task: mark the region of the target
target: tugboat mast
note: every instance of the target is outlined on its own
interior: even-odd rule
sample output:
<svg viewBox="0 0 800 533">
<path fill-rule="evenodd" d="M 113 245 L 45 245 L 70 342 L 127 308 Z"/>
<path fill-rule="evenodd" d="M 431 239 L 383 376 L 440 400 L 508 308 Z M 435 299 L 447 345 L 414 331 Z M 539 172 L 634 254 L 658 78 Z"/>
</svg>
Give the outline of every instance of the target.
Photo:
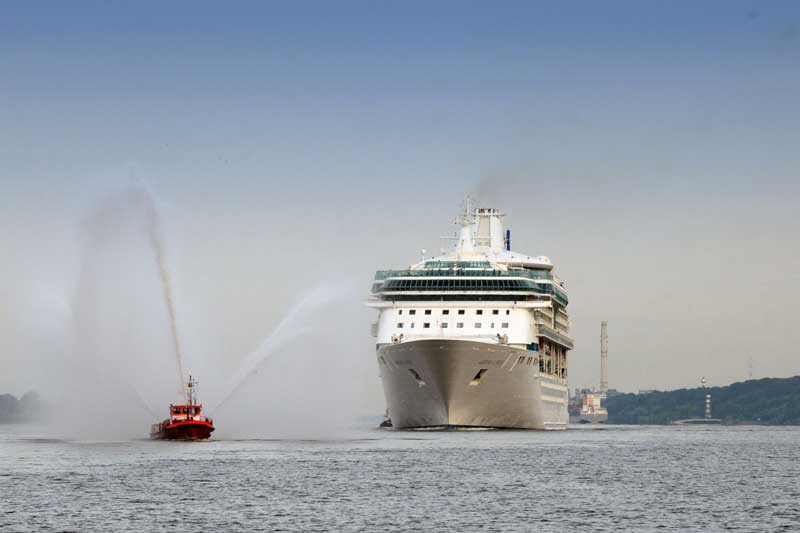
<svg viewBox="0 0 800 533">
<path fill-rule="evenodd" d="M 197 398 L 196 390 L 198 382 L 194 379 L 190 373 L 189 379 L 186 385 L 187 387 L 186 393 L 187 395 L 187 405 L 196 405 L 196 396 Z"/>
</svg>

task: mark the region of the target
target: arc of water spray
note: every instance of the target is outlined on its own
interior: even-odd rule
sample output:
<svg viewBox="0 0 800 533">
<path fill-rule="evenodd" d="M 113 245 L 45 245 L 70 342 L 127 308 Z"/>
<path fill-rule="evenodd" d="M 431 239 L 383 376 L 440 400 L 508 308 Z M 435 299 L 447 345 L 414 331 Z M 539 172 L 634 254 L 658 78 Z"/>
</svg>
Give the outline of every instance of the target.
<svg viewBox="0 0 800 533">
<path fill-rule="evenodd" d="M 181 347 L 177 327 L 177 322 L 170 276 L 166 264 L 159 215 L 155 207 L 153 196 L 147 188 L 141 187 L 146 200 L 146 208 L 148 234 L 159 274 L 164 298 L 168 313 L 178 374 L 179 390 L 182 391 L 184 386 L 184 376 Z"/>
<path fill-rule="evenodd" d="M 150 405 L 142 396 L 134 386 L 126 382 L 122 382 L 124 387 L 130 392 L 135 400 L 137 405 L 147 412 L 150 416 L 154 418 L 158 418 L 158 415 Z"/>
<path fill-rule="evenodd" d="M 229 390 L 211 411 L 215 411 L 225 405 L 241 388 L 246 382 L 248 378 L 255 374 L 268 358 L 289 341 L 294 339 L 309 331 L 308 327 L 289 328 L 298 315 L 307 318 L 307 314 L 315 308 L 323 307 L 333 301 L 345 292 L 343 288 L 318 287 L 309 292 L 287 312 L 284 317 L 266 339 L 262 341 L 258 348 L 246 356 L 242 363 L 229 382 Z"/>
</svg>

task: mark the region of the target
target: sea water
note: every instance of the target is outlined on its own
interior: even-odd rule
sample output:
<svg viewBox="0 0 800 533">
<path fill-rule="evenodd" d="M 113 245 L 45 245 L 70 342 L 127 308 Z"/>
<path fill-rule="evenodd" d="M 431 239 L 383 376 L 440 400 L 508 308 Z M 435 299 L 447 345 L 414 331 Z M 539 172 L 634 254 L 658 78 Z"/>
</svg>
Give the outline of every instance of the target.
<svg viewBox="0 0 800 533">
<path fill-rule="evenodd" d="M 211 440 L 203 443 L 137 440 L 117 442 L 69 441 L 47 438 L 34 426 L 0 426 L 0 531 L 455 531 L 800 531 L 800 427 L 697 426 L 576 428 L 559 432 L 513 431 L 391 431 L 375 429 L 371 419 L 337 440 Z"/>
</svg>

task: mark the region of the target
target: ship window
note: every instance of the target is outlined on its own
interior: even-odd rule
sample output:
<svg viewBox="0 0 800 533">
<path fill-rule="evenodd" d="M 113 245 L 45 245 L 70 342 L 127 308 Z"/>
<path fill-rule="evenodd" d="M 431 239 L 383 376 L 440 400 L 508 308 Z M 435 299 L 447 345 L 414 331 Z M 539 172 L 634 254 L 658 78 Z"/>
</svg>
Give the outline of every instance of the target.
<svg viewBox="0 0 800 533">
<path fill-rule="evenodd" d="M 483 314 L 483 310 L 479 309 L 480 310 L 476 310 L 476 314 L 478 315 L 482 315 Z"/>
<path fill-rule="evenodd" d="M 443 310 L 442 309 L 442 314 L 445 315 L 449 315 L 449 310 L 447 309 Z"/>
<path fill-rule="evenodd" d="M 404 327 L 404 323 L 403 322 L 399 322 L 398 324 L 397 322 L 397 327 L 398 329 L 402 329 Z"/>
<path fill-rule="evenodd" d="M 430 323 L 427 322 L 423 324 L 423 328 L 430 328 Z"/>
<path fill-rule="evenodd" d="M 413 329 L 415 327 L 415 323 L 411 322 L 409 327 Z"/>
<path fill-rule="evenodd" d="M 499 314 L 499 310 L 496 309 L 492 311 L 493 316 L 494 315 L 498 315 Z"/>
<path fill-rule="evenodd" d="M 431 310 L 430 309 L 426 309 L 424 312 L 425 315 L 429 315 L 431 314 Z"/>
<path fill-rule="evenodd" d="M 475 323 L 475 327 L 476 329 L 480 329 L 482 326 L 482 324 L 480 323 Z"/>
<path fill-rule="evenodd" d="M 463 309 L 459 309 L 458 312 L 459 315 L 463 315 L 465 314 L 465 310 Z"/>
<path fill-rule="evenodd" d="M 404 314 L 403 313 L 403 311 L 401 308 L 398 313 L 400 315 Z"/>
<path fill-rule="evenodd" d="M 495 328 L 495 324 L 493 321 L 490 325 L 490 328 L 493 329 Z"/>
<path fill-rule="evenodd" d="M 412 309 L 413 310 L 409 310 L 409 314 L 411 315 L 415 315 L 416 314 L 416 310 Z"/>
<path fill-rule="evenodd" d="M 448 328 L 448 324 L 447 322 L 443 322 L 441 326 L 443 328 Z"/>
<path fill-rule="evenodd" d="M 501 326 L 503 328 L 507 328 L 509 327 L 509 323 L 505 322 L 507 323 L 502 323 Z"/>
<path fill-rule="evenodd" d="M 505 314 L 508 315 L 510 314 L 510 310 L 507 309 Z"/>
<path fill-rule="evenodd" d="M 460 322 L 458 322 L 456 327 L 458 328 L 462 328 L 464 327 L 464 323 Z"/>
</svg>

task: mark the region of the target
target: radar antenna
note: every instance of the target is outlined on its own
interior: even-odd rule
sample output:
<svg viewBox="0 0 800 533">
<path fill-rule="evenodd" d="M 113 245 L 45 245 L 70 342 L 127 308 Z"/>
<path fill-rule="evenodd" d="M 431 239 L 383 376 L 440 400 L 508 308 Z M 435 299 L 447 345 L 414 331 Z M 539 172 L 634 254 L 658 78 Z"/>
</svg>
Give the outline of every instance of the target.
<svg viewBox="0 0 800 533">
<path fill-rule="evenodd" d="M 456 218 L 455 223 L 463 227 L 467 225 L 471 226 L 474 222 L 474 211 L 472 207 L 472 199 L 468 194 L 464 202 L 464 208 L 463 213 Z"/>
</svg>

